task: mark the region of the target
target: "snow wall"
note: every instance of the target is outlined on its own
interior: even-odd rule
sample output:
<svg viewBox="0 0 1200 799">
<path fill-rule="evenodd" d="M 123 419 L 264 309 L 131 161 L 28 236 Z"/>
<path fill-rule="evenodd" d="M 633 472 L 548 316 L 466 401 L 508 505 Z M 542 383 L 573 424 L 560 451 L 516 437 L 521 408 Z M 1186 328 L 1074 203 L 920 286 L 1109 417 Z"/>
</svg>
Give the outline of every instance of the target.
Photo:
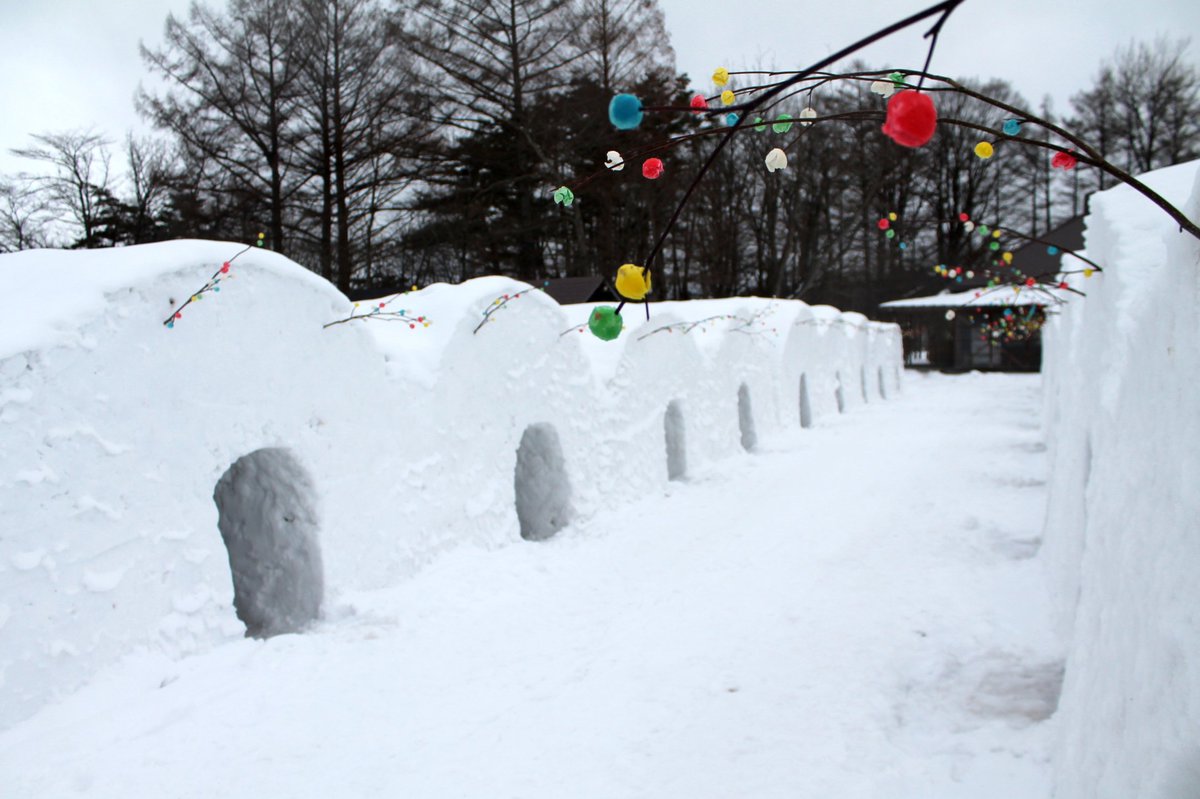
<svg viewBox="0 0 1200 799">
<path fill-rule="evenodd" d="M 826 307 L 754 298 L 655 304 L 648 323 L 640 306 L 626 310 L 627 330 L 613 343 L 577 331 L 591 306 L 561 307 L 539 290 L 497 305 L 527 286 L 495 276 L 414 291 L 386 308 L 431 319 L 431 326 L 379 319 L 322 326 L 351 315 L 352 305 L 329 284 L 281 256 L 255 249 L 234 262 L 231 279 L 187 308 L 170 331 L 161 322 L 240 247 L 231 243 L 183 241 L 94 252 L 33 251 L 0 258 L 0 495 L 0 727 L 20 720 L 124 654 L 150 647 L 177 657 L 238 636 L 293 632 L 340 614 L 338 595 L 395 584 L 454 546 L 531 546 L 600 509 L 771 441 L 780 432 L 859 406 L 899 389 L 902 354 L 899 328 Z"/>
<path fill-rule="evenodd" d="M 1071 280 L 1089 296 L 1073 300 L 1048 327 L 1045 343 L 1045 415 L 1052 467 L 1044 551 L 1060 596 L 1060 630 L 1070 645 L 1059 712 L 1062 736 L 1056 757 L 1057 797 L 1064 799 L 1200 797 L 1200 348 L 1200 241 L 1180 231 L 1163 211 L 1126 186 L 1095 194 L 1087 222 L 1086 254 L 1106 270 L 1090 280 L 1076 274 Z M 1200 184 L 1195 161 L 1144 175 L 1143 181 L 1195 219 L 1200 219 Z"/>
</svg>

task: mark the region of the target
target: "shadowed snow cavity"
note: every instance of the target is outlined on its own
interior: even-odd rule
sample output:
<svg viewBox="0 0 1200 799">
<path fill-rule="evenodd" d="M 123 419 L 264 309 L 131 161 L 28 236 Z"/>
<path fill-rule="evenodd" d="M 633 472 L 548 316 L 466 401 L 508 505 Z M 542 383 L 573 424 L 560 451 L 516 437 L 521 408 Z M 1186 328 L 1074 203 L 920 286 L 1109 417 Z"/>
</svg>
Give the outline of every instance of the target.
<svg viewBox="0 0 1200 799">
<path fill-rule="evenodd" d="M 810 428 L 813 422 L 811 405 L 809 397 L 806 375 L 801 373 L 799 387 L 799 403 L 800 423 L 802 428 Z"/>
<path fill-rule="evenodd" d="M 835 375 L 836 382 L 835 395 L 838 413 L 845 413 L 845 397 L 842 379 L 839 371 Z"/>
<path fill-rule="evenodd" d="M 669 403 L 664 419 L 665 436 L 668 476 L 669 480 L 683 480 L 686 476 L 686 441 L 684 420 L 679 400 L 674 400 Z"/>
<path fill-rule="evenodd" d="M 234 587 L 234 603 L 238 618 L 245 622 L 248 637 L 264 637 L 299 631 L 319 616 L 323 595 L 323 568 L 318 539 L 318 520 L 314 505 L 315 490 L 306 472 L 287 450 L 268 447 L 239 458 L 218 481 L 213 497 L 219 512 L 218 526 L 229 555 Z"/>
<path fill-rule="evenodd" d="M 881 365 L 878 369 L 878 388 L 881 399 L 887 399 L 887 392 L 885 384 L 885 379 L 883 367 Z"/>
<path fill-rule="evenodd" d="M 738 412 L 741 443 L 744 449 L 748 451 L 753 451 L 757 443 L 757 438 L 753 416 L 749 391 L 746 385 L 742 384 L 739 389 L 738 396 Z"/>
<path fill-rule="evenodd" d="M 867 376 L 865 367 L 860 367 L 860 383 L 863 402 L 868 404 L 869 398 Z"/>
<path fill-rule="evenodd" d="M 552 425 L 544 423 L 530 425 L 525 431 L 518 447 L 514 481 L 516 509 L 522 538 L 533 541 L 547 540 L 569 523 L 572 513 L 570 503 L 571 491 L 565 468 L 565 462 L 557 433 Z"/>
</svg>

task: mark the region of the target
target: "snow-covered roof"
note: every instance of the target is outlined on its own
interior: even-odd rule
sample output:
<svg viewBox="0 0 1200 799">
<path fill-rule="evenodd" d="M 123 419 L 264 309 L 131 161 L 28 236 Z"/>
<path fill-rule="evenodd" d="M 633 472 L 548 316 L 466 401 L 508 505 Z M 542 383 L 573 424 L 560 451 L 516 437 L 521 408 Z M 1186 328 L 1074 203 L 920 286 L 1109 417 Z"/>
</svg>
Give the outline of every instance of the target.
<svg viewBox="0 0 1200 799">
<path fill-rule="evenodd" d="M 1009 286 L 990 289 L 985 288 L 956 293 L 945 292 L 937 295 L 890 301 L 881 304 L 880 308 L 895 309 L 920 308 L 1000 307 L 1053 305 L 1066 300 L 1064 291 L 1042 287 L 1028 288 Z"/>
</svg>

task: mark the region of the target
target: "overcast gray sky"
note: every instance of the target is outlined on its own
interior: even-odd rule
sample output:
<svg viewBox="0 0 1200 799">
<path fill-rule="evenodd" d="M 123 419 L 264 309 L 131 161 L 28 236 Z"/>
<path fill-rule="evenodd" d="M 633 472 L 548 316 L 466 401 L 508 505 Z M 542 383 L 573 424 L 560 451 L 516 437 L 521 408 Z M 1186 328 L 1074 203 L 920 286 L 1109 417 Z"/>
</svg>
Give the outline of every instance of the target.
<svg viewBox="0 0 1200 799">
<path fill-rule="evenodd" d="M 28 145 L 30 133 L 92 127 L 118 141 L 128 128 L 140 125 L 131 100 L 144 73 L 137 49 L 139 40 L 157 46 L 167 12 L 185 13 L 190 0 L 0 0 L 0 172 L 15 172 L 23 163 L 7 154 L 9 148 Z M 1047 0 L 966 1 L 954 14 L 942 34 L 932 69 L 953 76 L 1007 77 L 1033 105 L 1049 94 L 1058 112 L 1066 112 L 1069 95 L 1088 85 L 1102 59 L 1130 41 L 1200 34 L 1200 0 L 1094 0 L 1088 3 Z M 932 4 L 932 0 L 737 0 L 661 0 L 679 69 L 705 85 L 717 65 L 733 69 L 763 65 L 789 69 L 801 68 L 884 25 Z M 872 47 L 861 56 L 872 64 L 919 67 L 924 56 L 923 31 L 914 29 Z M 1188 52 L 1192 61 L 1200 63 L 1200 44 L 1193 41 Z"/>
</svg>

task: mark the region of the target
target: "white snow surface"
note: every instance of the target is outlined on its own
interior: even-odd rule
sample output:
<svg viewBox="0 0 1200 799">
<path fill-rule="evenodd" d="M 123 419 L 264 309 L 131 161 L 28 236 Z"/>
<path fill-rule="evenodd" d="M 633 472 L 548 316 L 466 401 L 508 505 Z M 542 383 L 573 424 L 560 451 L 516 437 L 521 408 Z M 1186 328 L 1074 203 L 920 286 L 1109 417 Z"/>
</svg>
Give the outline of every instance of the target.
<svg viewBox="0 0 1200 799">
<path fill-rule="evenodd" d="M 1095 194 L 1087 221 L 1086 254 L 1106 270 L 1091 279 L 1073 275 L 1073 285 L 1089 294 L 1085 301 L 1072 301 L 1047 328 L 1045 414 L 1051 462 L 1045 550 L 1056 600 L 1058 630 L 1070 640 L 1056 749 L 1056 797 L 1063 799 L 1193 799 L 1200 796 L 1200 451 L 1200 242 L 1180 230 L 1163 211 L 1127 186 Z M 1141 179 L 1195 220 L 1200 220 L 1200 161 L 1145 174 Z"/>
<path fill-rule="evenodd" d="M 688 463 L 687 480 L 645 479 L 543 543 L 509 539 L 501 546 L 459 546 L 388 586 L 341 591 L 308 632 L 261 639 L 229 639 L 203 653 L 176 659 L 159 647 L 143 648 L 100 670 L 86 686 L 0 734 L 0 767 L 7 796 L 112 797 L 572 797 L 998 799 L 1049 797 L 1055 710 L 1062 654 L 1052 634 L 1038 532 L 1046 494 L 1038 376 L 906 377 L 903 393 L 839 414 L 821 413 L 813 427 L 762 425 L 755 453 L 741 452 L 726 421 L 727 452 Z M 665 469 L 660 412 L 645 437 L 654 438 L 660 469 Z M 215 529 L 194 533 L 189 546 L 220 547 Z"/>
<path fill-rule="evenodd" d="M 665 413 L 674 402 L 687 476 L 744 452 L 738 395 L 747 395 L 759 447 L 798 426 L 802 375 L 817 420 L 837 414 L 837 386 L 849 411 L 897 387 L 902 359 L 898 328 L 798 302 L 750 298 L 656 305 L 649 323 L 638 306 L 625 311 L 630 328 L 612 343 L 568 330 L 587 319 L 588 307 L 562 307 L 536 289 L 511 301 L 474 332 L 495 301 L 529 287 L 499 276 L 425 288 L 397 298 L 387 309 L 428 317 L 430 327 L 378 319 L 323 326 L 348 317 L 354 307 L 329 284 L 286 259 L 255 247 L 233 262 L 230 279 L 184 310 L 173 330 L 161 323 L 243 245 L 193 241 L 89 252 L 40 251 L 0 256 L 0 440 L 0 645 L 0 729 L 25 719 L 136 650 L 176 659 L 241 639 L 249 626 L 261 634 L 304 628 L 354 592 L 402 586 L 456 548 L 499 550 L 553 534 L 669 484 Z M 530 429 L 540 431 L 520 473 L 517 450 Z M 707 320 L 687 333 L 664 326 Z"/>
</svg>

